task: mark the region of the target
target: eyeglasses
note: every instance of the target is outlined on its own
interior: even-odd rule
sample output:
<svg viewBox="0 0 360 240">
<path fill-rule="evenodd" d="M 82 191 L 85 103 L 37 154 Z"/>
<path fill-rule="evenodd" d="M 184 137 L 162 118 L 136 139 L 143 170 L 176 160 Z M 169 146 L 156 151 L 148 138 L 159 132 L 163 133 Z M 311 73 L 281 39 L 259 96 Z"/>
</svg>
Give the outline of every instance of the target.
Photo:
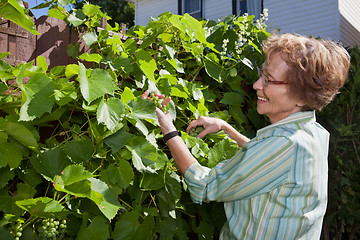
<svg viewBox="0 0 360 240">
<path fill-rule="evenodd" d="M 262 68 L 257 67 L 258 72 L 259 76 L 262 80 L 263 85 L 266 87 L 270 85 L 271 84 L 278 85 L 285 84 L 289 84 L 286 82 L 280 81 L 276 81 L 270 80 L 269 76 L 268 76 L 264 73 Z"/>
</svg>

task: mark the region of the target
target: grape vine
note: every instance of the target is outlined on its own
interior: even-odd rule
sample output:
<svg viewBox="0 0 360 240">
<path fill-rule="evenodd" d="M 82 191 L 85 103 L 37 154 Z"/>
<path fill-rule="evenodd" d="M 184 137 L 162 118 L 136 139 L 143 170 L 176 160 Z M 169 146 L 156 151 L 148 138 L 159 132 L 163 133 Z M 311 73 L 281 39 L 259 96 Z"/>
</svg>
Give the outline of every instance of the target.
<svg viewBox="0 0 360 240">
<path fill-rule="evenodd" d="M 227 121 L 249 136 L 254 135 L 256 129 L 265 124 L 265 119 L 255 116 L 254 102 L 256 98 L 251 86 L 257 75 L 255 66 L 264 61 L 259 45 L 268 35 L 263 22 L 253 22 L 254 16 L 229 16 L 218 22 L 194 19 L 188 14 L 181 16 L 166 12 L 155 18 L 146 26 L 135 26 L 127 31 L 126 37 L 119 38 L 119 26 L 100 29 L 100 18 L 107 17 L 96 5 L 88 4 L 70 13 L 66 12 L 65 6 L 73 0 L 52 0 L 47 3 L 50 16 L 63 20 L 80 32 L 82 39 L 90 49 L 89 53 L 80 54 L 77 45 L 68 45 L 68 54 L 74 57 L 77 63 L 49 69 L 45 59 L 41 56 L 34 62 L 23 63 L 13 66 L 0 59 L 0 175 L 0 234 L 22 238 L 25 234 L 32 234 L 34 239 L 76 239 L 80 240 L 125 239 L 187 239 L 218 238 L 225 216 L 221 203 L 210 203 L 199 206 L 192 203 L 183 180 L 170 156 L 167 146 L 163 143 L 155 112 L 157 106 L 173 118 L 177 130 L 184 131 L 189 123 L 201 115 L 214 116 Z M 214 134 L 203 139 L 191 135 L 181 134 L 185 144 L 202 165 L 212 167 L 218 162 L 230 157 L 238 150 L 237 145 L 222 133 Z M 18 225 L 19 219 L 25 219 L 26 227 Z M 9 53 L 0 54 L 1 59 Z"/>
</svg>

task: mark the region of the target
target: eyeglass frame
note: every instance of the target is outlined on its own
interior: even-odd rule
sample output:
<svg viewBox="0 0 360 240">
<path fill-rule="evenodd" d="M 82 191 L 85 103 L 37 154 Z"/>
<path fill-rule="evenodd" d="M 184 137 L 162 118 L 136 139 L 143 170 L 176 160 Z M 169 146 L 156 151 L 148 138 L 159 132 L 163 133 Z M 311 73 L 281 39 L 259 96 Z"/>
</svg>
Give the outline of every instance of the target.
<svg viewBox="0 0 360 240">
<path fill-rule="evenodd" d="M 269 86 L 271 84 L 277 85 L 288 84 L 288 82 L 279 81 L 273 80 L 275 81 L 271 80 L 270 81 L 270 77 L 264 73 L 263 69 L 259 67 L 257 67 L 259 77 L 262 79 L 262 82 L 265 87 Z"/>
</svg>

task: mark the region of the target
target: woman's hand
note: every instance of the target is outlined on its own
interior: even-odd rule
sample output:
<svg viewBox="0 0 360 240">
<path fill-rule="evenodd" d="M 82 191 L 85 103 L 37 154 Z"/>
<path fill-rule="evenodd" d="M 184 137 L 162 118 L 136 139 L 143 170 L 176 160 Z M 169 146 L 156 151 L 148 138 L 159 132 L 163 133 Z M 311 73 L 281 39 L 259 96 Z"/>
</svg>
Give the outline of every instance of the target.
<svg viewBox="0 0 360 240">
<path fill-rule="evenodd" d="M 170 132 L 175 131 L 176 131 L 176 129 L 171 118 L 169 114 L 165 113 L 160 109 L 157 106 L 156 111 L 156 113 L 160 127 L 161 131 L 162 131 L 163 135 L 165 135 Z M 155 93 L 154 96 L 161 100 L 162 100 L 160 108 L 161 106 L 162 110 L 171 100 L 170 96 L 169 98 L 168 96 L 166 99 L 164 95 Z M 143 93 L 142 98 L 145 99 L 149 99 L 149 90 L 147 90 Z"/>
<path fill-rule="evenodd" d="M 169 114 L 165 114 L 163 111 L 158 108 L 156 108 L 156 114 L 158 118 L 158 123 L 159 121 L 160 128 L 164 136 L 168 133 L 174 131 L 176 131 L 176 129 L 174 125 L 171 117 Z"/>
<path fill-rule="evenodd" d="M 193 120 L 189 125 L 186 130 L 189 135 L 191 129 L 198 127 L 196 126 L 201 126 L 205 129 L 197 135 L 199 136 L 197 137 L 202 138 L 208 134 L 217 132 L 221 130 L 224 130 L 224 125 L 225 127 L 226 122 L 221 119 L 214 118 L 210 117 L 200 116 L 197 120 Z"/>
</svg>

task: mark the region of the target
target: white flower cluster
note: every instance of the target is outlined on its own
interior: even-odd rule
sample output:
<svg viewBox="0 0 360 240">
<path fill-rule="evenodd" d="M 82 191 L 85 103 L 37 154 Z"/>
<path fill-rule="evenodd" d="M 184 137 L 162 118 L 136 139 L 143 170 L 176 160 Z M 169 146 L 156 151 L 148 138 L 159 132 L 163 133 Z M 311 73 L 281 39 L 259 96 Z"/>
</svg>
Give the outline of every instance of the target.
<svg viewBox="0 0 360 240">
<path fill-rule="evenodd" d="M 257 19 L 256 22 L 256 26 L 260 29 L 262 29 L 266 27 L 266 24 L 265 23 L 268 19 L 268 9 L 264 9 L 262 14 L 260 14 L 260 19 Z"/>
</svg>

